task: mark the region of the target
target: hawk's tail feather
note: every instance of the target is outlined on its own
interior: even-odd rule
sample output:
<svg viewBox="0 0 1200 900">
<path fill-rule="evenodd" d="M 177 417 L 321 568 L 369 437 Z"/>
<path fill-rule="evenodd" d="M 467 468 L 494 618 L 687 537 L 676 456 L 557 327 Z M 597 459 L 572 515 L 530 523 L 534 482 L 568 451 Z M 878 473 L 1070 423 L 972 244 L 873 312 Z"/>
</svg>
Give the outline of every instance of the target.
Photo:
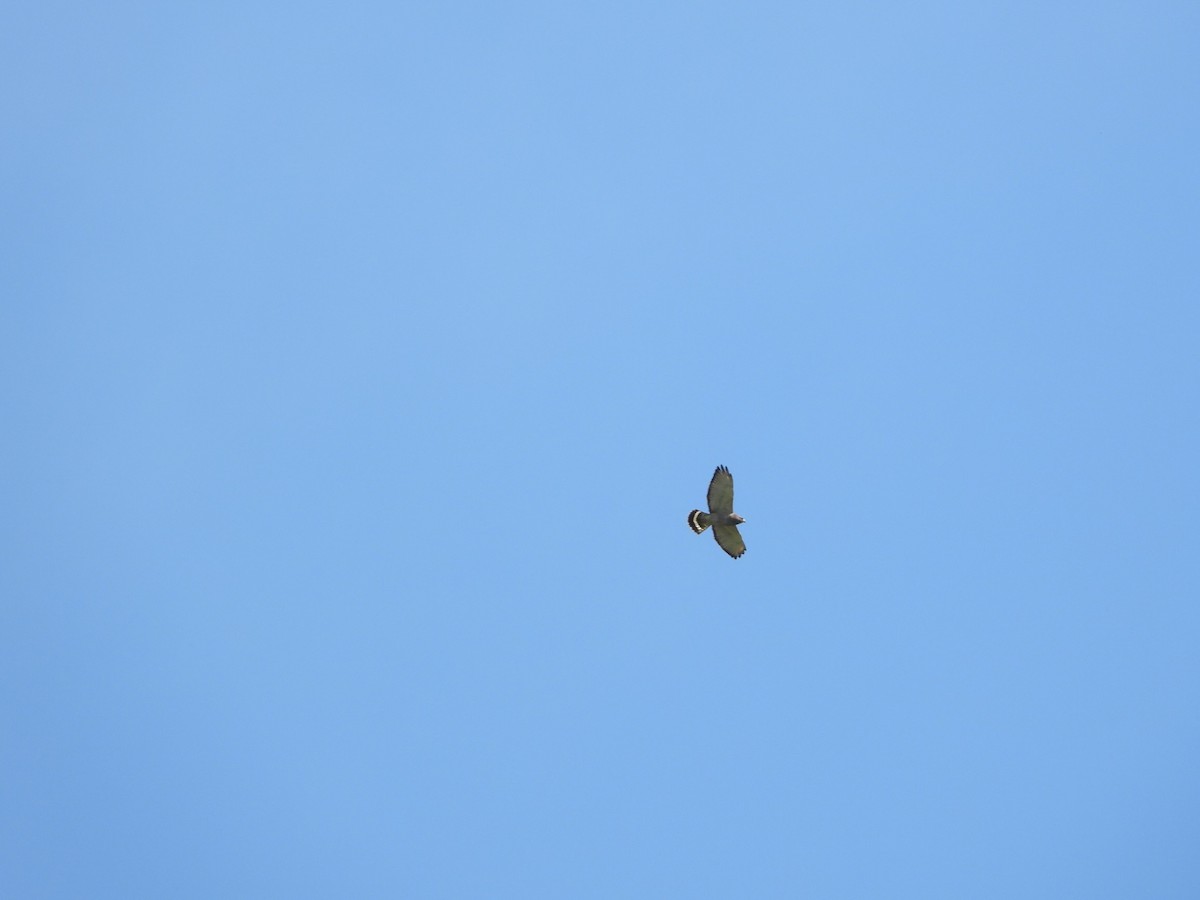
<svg viewBox="0 0 1200 900">
<path fill-rule="evenodd" d="M 697 534 L 701 534 L 711 525 L 709 515 L 699 510 L 693 509 L 688 516 L 688 526 Z"/>
</svg>

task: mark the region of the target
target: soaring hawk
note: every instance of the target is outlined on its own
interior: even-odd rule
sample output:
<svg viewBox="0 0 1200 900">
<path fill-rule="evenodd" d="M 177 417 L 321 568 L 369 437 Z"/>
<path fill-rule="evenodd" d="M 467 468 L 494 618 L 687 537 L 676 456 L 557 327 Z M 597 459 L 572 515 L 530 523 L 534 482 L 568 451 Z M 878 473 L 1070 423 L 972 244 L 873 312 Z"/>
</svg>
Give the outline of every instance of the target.
<svg viewBox="0 0 1200 900">
<path fill-rule="evenodd" d="M 720 547 L 733 558 L 739 558 L 745 551 L 745 545 L 736 525 L 744 523 L 745 519 L 733 512 L 733 481 L 731 473 L 725 466 L 718 466 L 713 475 L 708 490 L 707 498 L 709 509 L 708 513 L 693 509 L 688 516 L 688 524 L 695 533 L 700 534 L 711 525 L 714 537 Z"/>
</svg>

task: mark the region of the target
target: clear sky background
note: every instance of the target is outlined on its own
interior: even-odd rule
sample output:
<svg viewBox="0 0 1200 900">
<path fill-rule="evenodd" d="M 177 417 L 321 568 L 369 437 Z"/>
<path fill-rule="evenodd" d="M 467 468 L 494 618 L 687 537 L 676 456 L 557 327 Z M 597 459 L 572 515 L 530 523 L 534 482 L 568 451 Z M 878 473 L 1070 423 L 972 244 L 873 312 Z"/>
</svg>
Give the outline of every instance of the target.
<svg viewBox="0 0 1200 900">
<path fill-rule="evenodd" d="M 1188 898 L 1200 895 L 1200 7 L 1193 2 L 964 3 L 14 3 L 1 28 L 3 562 L 0 568 L 0 893 L 10 898 L 431 897 Z M 748 551 L 736 562 L 685 526 L 718 463 L 732 468 Z"/>
</svg>

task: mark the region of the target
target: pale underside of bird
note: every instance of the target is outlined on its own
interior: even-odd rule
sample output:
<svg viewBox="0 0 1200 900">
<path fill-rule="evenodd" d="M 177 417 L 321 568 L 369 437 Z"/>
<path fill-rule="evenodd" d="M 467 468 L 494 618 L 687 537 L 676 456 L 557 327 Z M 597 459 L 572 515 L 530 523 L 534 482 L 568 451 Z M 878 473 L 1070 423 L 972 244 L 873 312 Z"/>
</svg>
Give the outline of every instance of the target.
<svg viewBox="0 0 1200 900">
<path fill-rule="evenodd" d="M 709 512 L 705 513 L 697 509 L 691 511 L 688 516 L 688 525 L 698 535 L 711 526 L 715 540 L 724 551 L 735 559 L 741 557 L 746 548 L 736 525 L 744 523 L 745 519 L 733 511 L 733 477 L 724 465 L 717 467 L 712 477 L 707 494 Z"/>
</svg>

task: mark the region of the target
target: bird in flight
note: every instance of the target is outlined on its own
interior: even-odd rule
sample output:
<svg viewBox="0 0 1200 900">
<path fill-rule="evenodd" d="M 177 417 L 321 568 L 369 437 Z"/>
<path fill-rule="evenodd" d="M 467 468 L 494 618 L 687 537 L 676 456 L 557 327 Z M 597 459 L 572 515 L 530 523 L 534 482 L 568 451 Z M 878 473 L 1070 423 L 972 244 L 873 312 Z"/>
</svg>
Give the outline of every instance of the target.
<svg viewBox="0 0 1200 900">
<path fill-rule="evenodd" d="M 697 535 L 712 526 L 714 538 L 720 547 L 734 559 L 741 557 L 746 548 L 736 525 L 744 523 L 745 519 L 733 512 L 733 481 L 731 473 L 725 466 L 718 466 L 713 474 L 708 490 L 707 497 L 709 512 L 705 513 L 697 509 L 692 510 L 688 516 L 688 525 Z"/>
</svg>

